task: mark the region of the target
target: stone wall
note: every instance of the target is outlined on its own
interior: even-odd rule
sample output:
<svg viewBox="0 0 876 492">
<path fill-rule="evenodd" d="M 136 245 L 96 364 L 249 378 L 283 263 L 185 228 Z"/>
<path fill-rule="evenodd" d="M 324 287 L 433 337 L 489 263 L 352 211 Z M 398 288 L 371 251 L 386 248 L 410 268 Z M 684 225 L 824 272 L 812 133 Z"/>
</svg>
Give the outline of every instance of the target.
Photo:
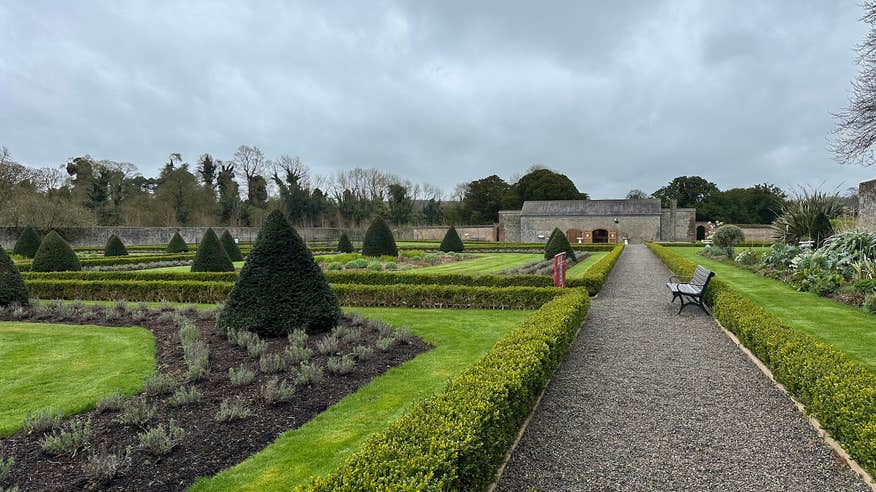
<svg viewBox="0 0 876 492">
<path fill-rule="evenodd" d="M 555 227 L 559 227 L 564 233 L 570 229 L 576 229 L 591 231 L 596 229 L 617 230 L 620 243 L 625 237 L 632 243 L 640 243 L 659 239 L 661 219 L 659 215 L 647 215 L 643 216 L 585 216 L 563 217 L 520 217 L 520 242 L 545 242 Z M 538 238 L 540 234 L 544 238 Z M 617 217 L 618 223 L 614 222 Z"/>
<path fill-rule="evenodd" d="M 859 184 L 859 205 L 858 228 L 870 232 L 876 232 L 876 180 L 864 182 Z"/>
<path fill-rule="evenodd" d="M 441 241 L 449 228 L 449 226 L 432 226 L 428 227 L 415 227 L 408 230 L 400 230 L 396 237 L 401 240 L 428 240 Z M 494 242 L 498 240 L 497 233 L 497 226 L 488 225 L 482 226 L 461 226 L 456 228 L 459 235 L 464 241 L 481 241 Z M 407 237 L 409 233 L 411 237 Z"/>
<path fill-rule="evenodd" d="M 101 246 L 105 244 L 108 237 L 112 234 L 117 234 L 126 245 L 142 245 L 167 244 L 177 230 L 188 243 L 196 243 L 200 241 L 208 227 L 88 227 L 86 228 L 65 228 L 55 229 L 73 246 Z M 341 230 L 334 228 L 297 228 L 300 235 L 308 242 L 321 241 L 336 241 L 339 237 Z M 216 227 L 216 231 L 219 235 L 226 229 L 241 242 L 253 242 L 257 236 L 260 228 L 248 227 Z M 0 243 L 5 248 L 11 248 L 17 239 L 21 228 L 9 227 L 0 227 Z M 361 231 L 349 231 L 351 239 L 355 240 L 361 237 Z M 48 231 L 39 231 L 43 233 Z"/>
<path fill-rule="evenodd" d="M 681 241 L 679 242 L 693 241 L 696 236 L 696 210 L 691 208 L 675 208 L 661 209 L 660 230 L 660 234 L 658 239 L 662 241 Z"/>
<path fill-rule="evenodd" d="M 497 234 L 498 235 L 497 240 L 503 242 L 521 242 L 521 213 L 520 209 L 515 211 L 499 211 L 499 224 Z"/>
<path fill-rule="evenodd" d="M 765 225 L 755 224 L 741 224 L 737 226 L 743 231 L 746 241 L 773 241 L 773 231 L 770 225 L 766 224 Z"/>
</svg>

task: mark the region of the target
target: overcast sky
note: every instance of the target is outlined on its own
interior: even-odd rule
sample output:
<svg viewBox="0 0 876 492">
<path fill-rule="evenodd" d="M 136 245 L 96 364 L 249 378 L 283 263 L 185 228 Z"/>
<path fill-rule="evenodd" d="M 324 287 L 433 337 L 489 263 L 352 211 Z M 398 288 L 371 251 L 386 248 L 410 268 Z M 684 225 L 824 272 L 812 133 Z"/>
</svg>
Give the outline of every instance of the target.
<svg viewBox="0 0 876 492">
<path fill-rule="evenodd" d="M 318 174 L 356 166 L 380 168 L 412 180 L 430 182 L 450 191 L 456 183 L 496 173 L 508 179 L 536 163 L 565 173 L 594 198 L 622 197 L 632 187 L 651 192 L 678 175 L 701 175 L 725 188 L 771 182 L 787 188 L 803 184 L 845 188 L 876 177 L 876 169 L 836 165 L 826 148 L 834 113 L 843 107 L 855 69 L 853 49 L 866 32 L 859 0 L 715 1 L 530 1 L 288 2 L 53 2 L 4 0 L 0 5 L 0 140 L 18 161 L 35 166 L 57 166 L 76 154 L 134 163 L 145 176 L 154 175 L 171 151 L 193 163 L 204 151 L 226 160 L 240 143 L 259 146 L 270 158 L 284 153 L 299 156 Z"/>
</svg>

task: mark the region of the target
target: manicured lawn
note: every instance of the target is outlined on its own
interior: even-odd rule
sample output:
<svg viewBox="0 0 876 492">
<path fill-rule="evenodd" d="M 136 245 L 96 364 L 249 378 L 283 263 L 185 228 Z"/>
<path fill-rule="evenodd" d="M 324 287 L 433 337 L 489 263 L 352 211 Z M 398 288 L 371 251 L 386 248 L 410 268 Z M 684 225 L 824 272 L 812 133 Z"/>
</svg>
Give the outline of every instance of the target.
<svg viewBox="0 0 876 492">
<path fill-rule="evenodd" d="M 470 365 L 497 341 L 521 323 L 531 313 L 526 311 L 460 310 L 377 308 L 346 308 L 347 312 L 358 312 L 370 318 L 380 319 L 397 326 L 406 326 L 436 348 L 388 372 L 328 409 L 301 427 L 284 434 L 263 451 L 210 479 L 204 479 L 195 484 L 193 490 L 291 490 L 309 480 L 311 476 L 327 473 L 335 468 L 348 456 L 359 448 L 367 436 L 381 429 L 390 421 L 400 416 L 412 403 L 439 391 L 453 374 Z"/>
<path fill-rule="evenodd" d="M 173 272 L 191 272 L 191 265 L 181 265 L 183 266 L 167 267 L 145 269 L 141 272 L 148 273 Z M 238 262 L 234 262 L 234 266 L 238 269 L 243 267 L 244 261 L 240 261 Z"/>
<path fill-rule="evenodd" d="M 567 279 L 577 279 L 582 277 L 591 266 L 608 253 L 609 252 L 591 252 L 589 257 L 575 265 L 567 271 Z"/>
<path fill-rule="evenodd" d="M 493 253 L 489 254 L 477 254 L 475 258 L 446 264 L 419 268 L 413 271 L 420 273 L 451 273 L 482 274 L 499 273 L 505 270 L 525 265 L 543 259 L 543 255 L 539 254 L 525 253 Z"/>
<path fill-rule="evenodd" d="M 147 330 L 140 328 L 115 328 L 36 323 L 0 322 L 0 421 L 0 438 L 21 429 L 24 414 L 48 407 L 54 407 L 69 415 L 91 409 L 98 399 L 119 390 L 129 395 L 141 391 L 143 377 L 155 371 L 155 349 L 152 334 Z"/>
<path fill-rule="evenodd" d="M 809 293 L 800 292 L 780 281 L 767 278 L 732 265 L 705 258 L 697 254 L 699 248 L 672 248 L 673 251 L 716 272 L 717 277 L 721 279 L 748 296 L 755 303 L 780 317 L 792 327 L 819 337 L 868 367 L 876 372 L 876 316 L 865 313 L 860 309 Z"/>
</svg>

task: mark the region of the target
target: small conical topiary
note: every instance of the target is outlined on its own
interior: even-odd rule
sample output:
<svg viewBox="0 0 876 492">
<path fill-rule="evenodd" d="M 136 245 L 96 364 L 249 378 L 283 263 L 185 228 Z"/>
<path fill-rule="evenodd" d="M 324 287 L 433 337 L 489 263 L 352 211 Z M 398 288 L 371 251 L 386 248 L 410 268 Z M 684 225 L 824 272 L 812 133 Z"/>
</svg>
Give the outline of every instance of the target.
<svg viewBox="0 0 876 492">
<path fill-rule="evenodd" d="M 222 245 L 232 262 L 243 261 L 244 259 L 238 245 L 235 241 L 228 230 L 225 230 L 220 238 Z"/>
<path fill-rule="evenodd" d="M 177 230 L 172 238 L 168 244 L 167 249 L 167 253 L 179 253 L 188 252 L 189 250 L 188 246 L 181 236 Z"/>
<path fill-rule="evenodd" d="M 267 217 L 235 285 L 232 289 L 218 320 L 219 326 L 226 330 L 248 330 L 263 336 L 285 336 L 292 328 L 303 328 L 312 331 L 328 331 L 336 325 L 340 317 L 340 309 L 337 298 L 326 281 L 321 270 L 303 240 L 289 224 L 282 212 L 273 210 Z"/>
<path fill-rule="evenodd" d="M 367 230 L 364 238 L 362 250 L 362 255 L 371 257 L 388 256 L 398 257 L 398 252 L 394 237 L 391 230 L 382 217 L 378 216 L 371 224 Z"/>
<path fill-rule="evenodd" d="M 464 249 L 464 245 L 454 226 L 451 226 L 446 233 L 442 241 L 439 249 L 443 252 L 462 252 Z"/>
<path fill-rule="evenodd" d="M 33 260 L 31 267 L 32 272 L 76 271 L 81 271 L 81 266 L 77 256 L 70 246 L 56 231 L 52 230 L 44 238 Z"/>
<path fill-rule="evenodd" d="M 0 306 L 8 306 L 12 304 L 27 305 L 29 301 L 28 292 L 22 277 L 18 269 L 6 251 L 0 245 Z"/>
<path fill-rule="evenodd" d="M 350 253 L 354 252 L 354 247 L 347 234 L 345 232 L 341 234 L 339 239 L 337 248 L 339 252 L 344 253 Z"/>
<path fill-rule="evenodd" d="M 129 254 L 125 246 L 121 240 L 117 235 L 113 234 L 108 238 L 106 245 L 105 244 L 104 256 L 109 257 L 126 256 Z"/>
<path fill-rule="evenodd" d="M 233 263 L 212 228 L 208 228 L 198 246 L 191 269 L 192 272 L 231 272 L 235 270 Z"/>
<path fill-rule="evenodd" d="M 22 232 L 15 244 L 13 250 L 14 254 L 30 258 L 34 257 L 41 243 L 41 238 L 35 229 L 31 226 L 27 226 Z"/>
<path fill-rule="evenodd" d="M 558 228 L 555 228 L 551 235 L 549 240 L 546 246 L 544 255 L 545 259 L 549 259 L 562 252 L 566 252 L 567 256 L 567 260 L 572 260 L 573 262 L 576 258 L 575 253 L 565 234 Z"/>
</svg>

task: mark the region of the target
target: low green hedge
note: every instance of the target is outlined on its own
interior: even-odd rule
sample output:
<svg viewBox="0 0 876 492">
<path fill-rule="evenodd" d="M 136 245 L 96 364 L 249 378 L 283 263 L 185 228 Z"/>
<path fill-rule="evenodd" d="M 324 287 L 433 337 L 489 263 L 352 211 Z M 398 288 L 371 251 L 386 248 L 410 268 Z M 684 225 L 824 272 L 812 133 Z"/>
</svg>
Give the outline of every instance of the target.
<svg viewBox="0 0 876 492">
<path fill-rule="evenodd" d="M 771 369 L 776 380 L 784 385 L 846 450 L 862 466 L 872 474 L 876 473 L 876 375 L 827 343 L 816 337 L 792 328 L 775 315 L 754 304 L 750 299 L 717 278 L 710 283 L 706 298 L 717 320 L 734 333 L 744 345 Z M 651 244 L 650 248 L 677 275 L 691 275 L 697 265 L 665 247 Z"/>
<path fill-rule="evenodd" d="M 664 242 L 656 242 L 652 244 L 668 247 L 704 247 L 705 245 L 702 241 L 690 242 Z M 767 247 L 773 244 L 775 241 L 751 241 L 747 240 L 735 244 L 735 247 Z"/>
<path fill-rule="evenodd" d="M 81 259 L 80 263 L 83 268 L 93 266 L 129 265 L 134 264 L 141 264 L 158 262 L 192 260 L 194 257 L 194 253 L 181 253 L 177 254 L 149 255 L 135 255 L 116 257 L 109 257 Z M 15 262 L 21 272 L 30 271 L 31 266 L 31 262 L 23 261 L 21 262 Z"/>
<path fill-rule="evenodd" d="M 136 281 L 143 282 L 166 281 L 203 281 L 226 282 L 236 282 L 238 278 L 238 272 L 188 272 L 162 271 L 150 273 L 150 270 L 136 270 L 132 271 L 90 271 L 68 272 L 28 272 L 21 274 L 28 280 L 77 280 L 100 281 Z"/>
<path fill-rule="evenodd" d="M 531 309 L 535 309 L 562 293 L 560 289 L 533 287 L 512 287 L 506 288 L 461 286 L 377 285 L 331 284 L 342 305 L 355 306 L 385 306 L 423 308 Z M 31 295 L 44 299 L 115 300 L 123 299 L 131 301 L 163 301 L 194 303 L 207 303 L 224 302 L 235 282 L 184 280 L 98 280 L 39 278 L 29 275 L 24 279 Z"/>
<path fill-rule="evenodd" d="M 583 276 L 577 279 L 571 279 L 566 282 L 568 287 L 585 287 L 590 295 L 596 295 L 603 287 L 608 275 L 614 266 L 624 249 L 624 244 L 619 244 L 614 246 L 610 253 L 602 257 L 587 270 Z"/>
<path fill-rule="evenodd" d="M 583 289 L 553 290 L 562 294 L 542 307 L 513 332 L 501 340 L 472 366 L 450 380 L 440 393 L 416 404 L 403 416 L 389 424 L 387 428 L 369 437 L 362 448 L 329 475 L 315 479 L 302 489 L 308 491 L 432 490 L 437 491 L 466 490 L 483 490 L 493 479 L 497 469 L 525 419 L 529 415 L 538 396 L 564 358 L 589 308 L 589 297 Z"/>
</svg>

